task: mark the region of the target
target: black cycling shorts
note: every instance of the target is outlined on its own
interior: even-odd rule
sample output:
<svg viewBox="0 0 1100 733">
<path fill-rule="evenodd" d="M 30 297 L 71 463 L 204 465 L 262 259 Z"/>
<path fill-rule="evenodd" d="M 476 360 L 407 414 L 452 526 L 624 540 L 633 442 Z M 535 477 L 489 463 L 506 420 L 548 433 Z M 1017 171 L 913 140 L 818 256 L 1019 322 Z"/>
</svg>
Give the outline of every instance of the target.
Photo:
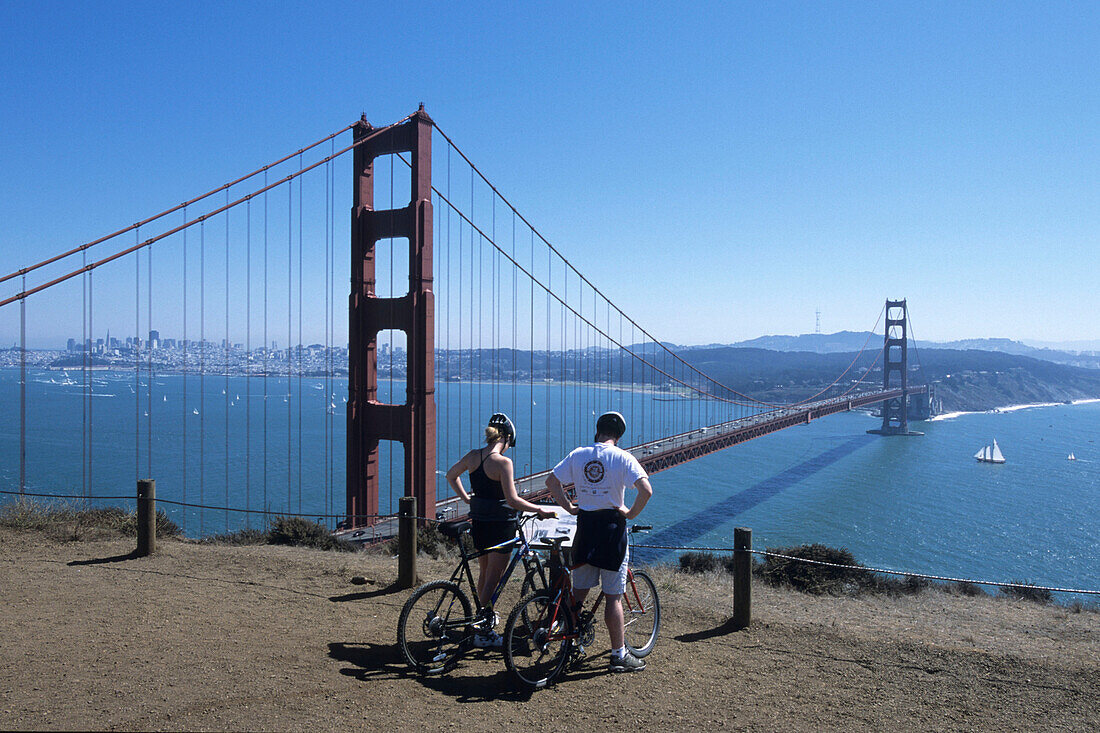
<svg viewBox="0 0 1100 733">
<path fill-rule="evenodd" d="M 472 520 L 471 537 L 476 549 L 480 551 L 508 541 L 517 536 L 517 529 L 516 522 L 512 520 L 500 521 L 486 521 Z M 494 552 L 511 553 L 512 545 Z"/>
</svg>

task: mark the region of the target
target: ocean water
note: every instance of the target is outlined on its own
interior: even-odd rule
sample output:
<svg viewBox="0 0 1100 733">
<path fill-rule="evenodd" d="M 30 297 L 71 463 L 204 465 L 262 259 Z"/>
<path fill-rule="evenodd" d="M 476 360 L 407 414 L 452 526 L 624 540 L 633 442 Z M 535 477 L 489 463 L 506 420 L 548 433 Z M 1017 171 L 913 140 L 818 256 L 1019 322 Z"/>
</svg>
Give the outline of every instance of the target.
<svg viewBox="0 0 1100 733">
<path fill-rule="evenodd" d="M 1001 581 L 1017 581 L 1100 590 L 1100 402 L 961 415 L 911 425 L 924 436 L 886 438 L 865 433 L 879 421 L 863 413 L 843 413 L 757 439 L 654 475 L 655 495 L 639 521 L 655 526 L 646 543 L 695 547 L 732 547 L 734 527 L 751 527 L 756 549 L 814 542 L 849 548 L 861 563 L 882 568 Z M 132 497 L 136 477 L 156 477 L 158 498 L 216 506 L 339 515 L 344 505 L 344 380 L 267 378 L 253 378 L 188 375 L 185 385 L 180 375 L 156 375 L 150 387 L 145 374 L 96 372 L 93 381 L 90 452 L 81 439 L 86 419 L 80 384 L 61 384 L 64 374 L 32 370 L 27 375 L 27 492 Z M 594 415 L 611 406 L 628 414 L 632 443 L 715 421 L 715 413 L 697 402 L 655 400 L 653 395 L 553 384 L 506 386 L 440 383 L 437 394 L 439 473 L 477 443 L 483 421 L 496 408 L 509 412 L 520 428 L 519 446 L 511 453 L 519 474 L 546 467 L 576 443 L 588 441 Z M 0 370 L 0 489 L 19 489 L 18 370 Z M 192 536 L 263 524 L 263 515 L 161 505 Z M 401 451 L 383 446 L 379 460 L 382 510 L 393 508 L 401 490 Z M 995 437 L 1007 458 L 1005 465 L 979 464 L 972 455 Z M 380 399 L 399 398 L 404 386 L 383 384 Z M 447 492 L 440 475 L 436 493 L 442 498 Z M 651 553 L 667 561 L 676 553 Z M 68 374 L 80 383 L 80 370 Z"/>
</svg>

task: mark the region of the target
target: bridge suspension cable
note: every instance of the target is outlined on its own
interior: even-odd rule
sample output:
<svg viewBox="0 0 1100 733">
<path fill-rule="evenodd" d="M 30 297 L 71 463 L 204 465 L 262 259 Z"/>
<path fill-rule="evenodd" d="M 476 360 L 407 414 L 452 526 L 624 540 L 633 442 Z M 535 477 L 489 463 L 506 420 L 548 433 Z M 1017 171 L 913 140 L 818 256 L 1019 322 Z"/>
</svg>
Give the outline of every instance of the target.
<svg viewBox="0 0 1100 733">
<path fill-rule="evenodd" d="M 225 191 L 249 179 L 320 145 L 350 130 L 353 125 L 348 125 L 317 141 L 264 166 L 182 203 L 114 232 L 34 264 L 0 277 L 0 284 L 68 257 L 85 251 L 92 247 L 142 227 L 168 215 L 178 212 L 221 191 Z"/>
<path fill-rule="evenodd" d="M 306 173 L 352 150 L 389 129 L 409 119 L 410 115 L 402 120 L 376 130 L 369 135 L 332 154 L 257 190 L 158 235 L 83 266 L 79 269 L 53 279 L 47 282 L 9 297 L 0 301 L 0 307 L 18 301 L 66 281 L 72 278 L 149 246 L 159 241 L 227 211 L 281 185 L 286 184 Z M 203 198 L 224 189 L 224 185 L 199 198 Z M 83 251 L 93 243 L 74 249 L 72 253 Z M 135 224 L 119 232 L 122 233 L 133 230 L 139 226 Z M 101 242 L 118 235 L 117 233 L 96 241 Z M 289 160 L 299 153 L 295 153 L 283 160 Z M 54 261 L 64 258 L 64 255 L 49 260 Z M 179 211 L 181 205 L 169 211 Z M 257 172 L 266 171 L 266 167 Z"/>
<path fill-rule="evenodd" d="M 794 407 L 813 401 L 838 383 L 854 366 L 865 351 L 885 309 L 881 311 L 863 346 L 843 372 L 821 391 L 811 396 L 792 403 L 774 403 L 747 395 L 717 381 L 693 365 L 663 343 L 629 316 L 586 277 L 545 237 L 487 177 L 479 168 L 436 123 L 435 129 L 453 150 L 458 154 L 493 193 L 498 198 L 530 229 L 533 237 L 538 237 L 549 250 L 586 285 L 597 295 L 605 301 L 609 309 L 613 309 L 632 326 L 678 363 L 711 384 L 746 401 L 742 402 L 702 389 L 671 375 L 642 358 L 642 362 L 654 368 L 677 383 L 705 397 L 744 406 L 754 404 L 775 409 Z M 487 236 L 479 227 L 478 232 L 518 267 L 523 268 L 499 246 L 493 237 Z M 602 331 L 600 333 L 636 359 L 640 357 Z M 433 186 L 436 192 L 445 203 L 461 215 L 459 209 Z M 398 155 L 407 166 L 412 166 L 403 156 Z M 534 279 L 532 274 L 524 270 L 525 275 Z M 584 319 L 589 326 L 595 328 L 592 322 Z M 540 286 L 547 288 L 545 284 L 539 282 Z M 467 223 L 476 226 L 467 218 Z M 579 313 L 572 311 L 580 318 Z"/>
</svg>

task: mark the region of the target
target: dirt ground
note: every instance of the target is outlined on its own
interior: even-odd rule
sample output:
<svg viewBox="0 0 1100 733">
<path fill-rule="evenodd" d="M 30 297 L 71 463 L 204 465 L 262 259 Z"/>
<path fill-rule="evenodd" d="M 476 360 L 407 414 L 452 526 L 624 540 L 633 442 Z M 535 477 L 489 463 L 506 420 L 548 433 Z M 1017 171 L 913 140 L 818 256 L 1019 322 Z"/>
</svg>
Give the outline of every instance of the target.
<svg viewBox="0 0 1100 733">
<path fill-rule="evenodd" d="M 602 728 L 741 730 L 1099 730 L 1100 726 L 1100 613 L 989 598 L 965 598 L 931 590 L 912 598 L 816 598 L 755 584 L 752 627 L 734 632 L 727 624 L 732 594 L 729 578 L 656 571 L 664 616 L 660 638 L 644 672 L 610 675 L 605 631 L 587 660 L 553 687 L 532 694 L 515 690 L 499 652 L 473 651 L 445 677 L 421 678 L 409 675 L 396 644 L 396 619 L 409 592 L 395 590 L 396 559 L 269 546 L 227 547 L 164 540 L 154 558 L 130 559 L 131 541 L 61 542 L 32 533 L 0 529 L 0 729 L 103 729 L 264 730 L 349 729 L 498 731 L 522 727 L 540 731 Z M 422 559 L 418 570 L 424 580 L 447 576 L 451 563 Z M 365 576 L 367 585 L 351 585 L 352 576 Z"/>
</svg>

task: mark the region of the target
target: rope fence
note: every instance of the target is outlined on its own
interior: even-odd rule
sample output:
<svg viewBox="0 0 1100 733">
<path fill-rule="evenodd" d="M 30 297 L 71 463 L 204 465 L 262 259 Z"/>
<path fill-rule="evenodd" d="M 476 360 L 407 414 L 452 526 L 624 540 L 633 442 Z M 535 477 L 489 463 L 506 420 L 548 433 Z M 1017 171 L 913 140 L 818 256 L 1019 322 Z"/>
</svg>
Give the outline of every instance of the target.
<svg viewBox="0 0 1100 733">
<path fill-rule="evenodd" d="M 748 547 L 745 551 L 751 554 L 807 564 L 838 569 L 917 578 L 944 582 L 967 583 L 976 585 L 1100 596 L 1100 590 L 1095 590 L 976 579 L 857 565 L 840 564 L 788 555 Z M 156 502 L 176 506 L 209 510 L 286 517 L 329 519 L 356 519 L 401 520 L 437 524 L 448 521 L 437 517 L 424 517 L 409 513 L 358 515 L 283 512 L 207 505 L 157 498 Z M 62 495 L 0 490 L 0 494 L 53 499 L 86 501 L 90 500 L 135 501 L 135 496 L 100 496 Z M 678 546 L 635 543 L 633 547 L 646 549 L 681 552 L 707 552 L 738 553 L 737 548 L 710 546 Z"/>
<path fill-rule="evenodd" d="M 398 513 L 386 514 L 348 514 L 300 513 L 279 511 L 248 509 L 233 507 L 199 504 L 165 499 L 157 497 L 156 502 L 189 508 L 251 514 L 258 514 L 282 517 L 292 517 L 326 519 L 377 519 L 382 520 L 398 518 Z M 91 501 L 134 501 L 136 496 L 94 496 L 49 494 L 0 490 L 0 494 L 30 497 L 66 500 Z M 417 518 L 423 521 L 440 521 L 435 519 Z"/>
<path fill-rule="evenodd" d="M 913 577 L 940 581 L 1013 588 L 1039 590 L 1100 596 L 1100 590 L 1091 590 L 984 580 L 887 569 L 857 565 L 847 565 L 796 557 L 762 550 L 748 549 L 751 554 L 765 556 L 808 564 L 847 570 L 878 573 L 906 577 Z M 660 545 L 636 544 L 634 547 L 673 551 L 718 552 L 736 552 L 735 548 L 723 547 L 683 547 Z"/>
</svg>

